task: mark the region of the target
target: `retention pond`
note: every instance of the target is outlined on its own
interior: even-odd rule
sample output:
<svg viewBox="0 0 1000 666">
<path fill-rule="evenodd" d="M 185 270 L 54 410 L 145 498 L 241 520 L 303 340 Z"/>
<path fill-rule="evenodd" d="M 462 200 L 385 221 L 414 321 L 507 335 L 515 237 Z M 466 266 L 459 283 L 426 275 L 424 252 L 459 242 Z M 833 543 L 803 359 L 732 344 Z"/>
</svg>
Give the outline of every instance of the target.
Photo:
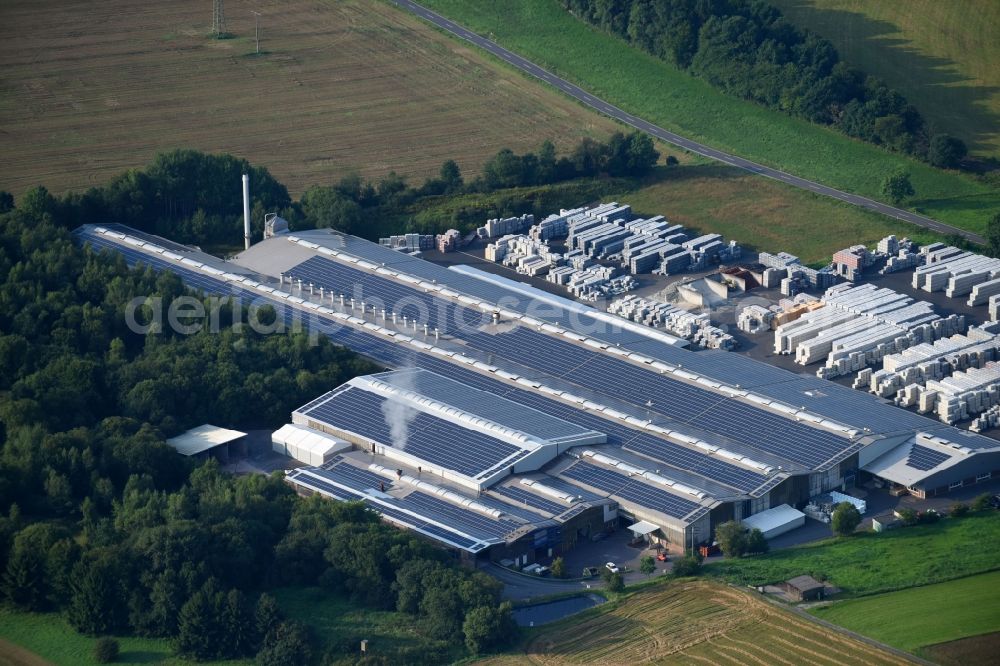
<svg viewBox="0 0 1000 666">
<path fill-rule="evenodd" d="M 591 594 L 590 595 L 578 596 L 519 607 L 513 610 L 513 616 L 517 624 L 525 627 L 542 625 L 559 620 L 605 602 L 605 599 L 597 595 Z"/>
</svg>

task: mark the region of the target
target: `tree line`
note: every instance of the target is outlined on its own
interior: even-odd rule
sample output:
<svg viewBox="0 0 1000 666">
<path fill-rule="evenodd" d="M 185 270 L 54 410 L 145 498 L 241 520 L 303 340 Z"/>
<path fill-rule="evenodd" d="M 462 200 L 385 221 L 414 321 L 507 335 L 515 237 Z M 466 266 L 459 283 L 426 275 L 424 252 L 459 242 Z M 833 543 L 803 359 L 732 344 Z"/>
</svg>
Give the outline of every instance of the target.
<svg viewBox="0 0 1000 666">
<path fill-rule="evenodd" d="M 616 131 L 605 143 L 585 137 L 567 154 L 560 156 L 551 140 L 543 142 L 537 153 L 529 152 L 520 155 L 509 149 L 502 149 L 486 161 L 480 174 L 467 183 L 453 159 L 443 163 L 437 177 L 428 178 L 420 187 L 408 186 L 403 178 L 393 172 L 375 183 L 363 181 L 357 174 L 348 175 L 333 185 L 317 185 L 308 189 L 302 196 L 299 209 L 289 214 L 300 215 L 303 222 L 319 227 L 333 228 L 360 236 L 366 236 L 366 221 L 371 214 L 391 218 L 421 199 L 489 193 L 513 188 L 548 185 L 603 175 L 613 177 L 640 177 L 648 173 L 656 164 L 660 156 L 649 136 L 640 132 L 625 134 Z M 453 221 L 460 227 L 481 224 L 483 219 L 478 216 L 475 221 L 463 219 Z"/>
<path fill-rule="evenodd" d="M 170 299 L 191 294 L 175 275 L 126 265 L 120 255 L 83 249 L 73 242 L 67 224 L 107 220 L 85 216 L 81 197 L 55 198 L 37 189 L 12 208 L 6 201 L 0 222 L 0 420 L 0 598 L 21 610 L 61 612 L 79 632 L 91 635 L 122 634 L 169 638 L 179 655 L 198 660 L 254 656 L 259 664 L 353 663 L 361 636 L 325 648 L 305 627 L 283 616 L 270 591 L 287 585 L 319 585 L 363 608 L 398 609 L 420 630 L 420 648 L 398 648 L 371 659 L 394 663 L 455 659 L 454 644 L 478 652 L 500 645 L 513 634 L 510 608 L 499 603 L 499 584 L 484 575 L 458 568 L 440 549 L 387 525 L 362 505 L 300 498 L 279 475 L 224 475 L 212 461 L 199 466 L 168 448 L 164 439 L 203 421 L 238 428 L 272 428 L 286 421 L 291 410 L 355 375 L 380 369 L 322 337 L 312 342 L 303 331 L 266 335 L 228 324 L 248 317 L 244 306 L 228 301 L 219 309 L 220 330 L 183 335 L 163 326 L 142 335 L 126 327 L 124 311 L 135 296 Z M 203 204 L 197 199 L 184 204 L 190 210 Z M 230 185 L 232 173 L 216 174 Z"/>
<path fill-rule="evenodd" d="M 401 218 L 416 201 L 535 185 L 547 185 L 603 175 L 615 177 L 637 177 L 646 174 L 660 158 L 650 137 L 637 131 L 627 135 L 618 132 L 604 142 L 585 138 L 566 155 L 559 156 L 553 143 L 545 141 L 538 152 L 519 155 L 505 148 L 486 161 L 481 173 L 467 183 L 454 160 L 444 162 L 438 175 L 417 186 L 409 185 L 404 177 L 392 172 L 372 183 L 350 173 L 334 185 L 319 185 L 309 188 L 298 201 L 293 201 L 286 188 L 265 169 L 229 155 L 211 155 L 183 148 L 158 154 L 146 168 L 126 171 L 105 185 L 56 198 L 42 186 L 27 191 L 17 204 L 21 211 L 71 229 L 88 222 L 107 224 L 121 223 L 186 244 L 233 246 L 242 235 L 242 203 L 239 186 L 242 173 L 250 175 L 252 235 L 262 237 L 265 213 L 277 212 L 295 228 L 332 228 L 373 239 L 371 217 Z M 0 211 L 12 209 L 14 200 L 9 193 L 0 192 Z"/>
<path fill-rule="evenodd" d="M 961 140 L 944 134 L 931 135 L 925 121 L 913 105 L 883 81 L 841 61 L 832 43 L 787 21 L 778 9 L 762 0 L 563 0 L 564 6 L 576 16 L 611 33 L 734 96 L 817 123 L 834 127 L 846 134 L 948 168 L 956 167 L 967 152 Z"/>
</svg>

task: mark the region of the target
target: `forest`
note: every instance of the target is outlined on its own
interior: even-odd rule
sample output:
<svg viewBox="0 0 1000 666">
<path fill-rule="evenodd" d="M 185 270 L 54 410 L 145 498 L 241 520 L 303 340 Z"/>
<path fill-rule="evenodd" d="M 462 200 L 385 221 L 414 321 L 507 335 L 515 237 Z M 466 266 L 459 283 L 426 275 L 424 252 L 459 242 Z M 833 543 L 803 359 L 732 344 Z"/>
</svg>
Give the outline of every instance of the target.
<svg viewBox="0 0 1000 666">
<path fill-rule="evenodd" d="M 487 576 L 458 567 L 442 550 L 385 524 L 364 506 L 298 497 L 279 474 L 236 476 L 222 473 L 213 461 L 198 466 L 169 449 L 164 439 L 203 422 L 239 428 L 275 428 L 286 421 L 291 410 L 353 376 L 381 369 L 321 337 L 313 341 L 301 330 L 269 335 L 227 325 L 246 314 L 231 302 L 220 309 L 221 328 L 185 335 L 163 328 L 141 336 L 125 326 L 125 309 L 135 296 L 170 299 L 191 294 L 175 275 L 127 266 L 119 255 L 95 252 L 74 244 L 70 229 L 84 222 L 124 221 L 194 243 L 238 232 L 239 174 L 249 168 L 258 207 L 291 206 L 286 190 L 263 170 L 232 158 L 181 151 L 159 157 L 148 170 L 128 172 L 106 187 L 58 198 L 38 187 L 17 201 L 0 195 L 0 508 L 0 597 L 17 610 L 61 612 L 75 629 L 90 636 L 134 635 L 169 638 L 178 655 L 195 660 L 253 656 L 260 665 L 355 663 L 359 639 L 330 648 L 306 627 L 286 619 L 269 591 L 284 585 L 320 586 L 363 608 L 394 609 L 410 615 L 423 644 L 367 657 L 366 663 L 435 663 L 497 648 L 515 635 L 509 604 L 500 603 L 500 584 Z M 213 224 L 197 226 L 203 216 Z"/>
<path fill-rule="evenodd" d="M 898 92 L 879 79 L 843 62 L 831 42 L 788 22 L 777 8 L 762 0 L 563 0 L 563 5 L 578 18 L 611 33 L 734 96 L 820 124 L 831 126 L 850 136 L 948 168 L 957 167 L 967 151 L 960 139 L 942 134 L 933 135 L 918 111 Z"/>
</svg>

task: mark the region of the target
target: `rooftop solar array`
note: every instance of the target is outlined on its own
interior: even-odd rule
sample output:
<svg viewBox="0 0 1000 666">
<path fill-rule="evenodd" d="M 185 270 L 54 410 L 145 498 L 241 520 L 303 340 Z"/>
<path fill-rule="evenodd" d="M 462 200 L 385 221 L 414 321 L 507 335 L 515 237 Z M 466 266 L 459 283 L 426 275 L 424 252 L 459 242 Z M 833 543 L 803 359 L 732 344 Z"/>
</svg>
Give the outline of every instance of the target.
<svg viewBox="0 0 1000 666">
<path fill-rule="evenodd" d="M 538 509 L 553 515 L 557 515 L 565 511 L 568 507 L 567 505 L 545 498 L 514 485 L 499 485 L 491 488 L 491 491 L 504 496 L 513 502 Z"/>
<path fill-rule="evenodd" d="M 391 367 L 421 367 L 584 427 L 608 434 L 608 443 L 620 446 L 682 472 L 700 474 L 713 483 L 690 484 L 710 489 L 715 481 L 742 492 L 764 493 L 785 478 L 783 474 L 768 476 L 672 442 L 533 391 L 518 387 L 429 353 L 344 325 L 334 318 L 311 317 L 311 324 L 332 340 Z M 856 428 L 877 416 L 903 428 L 944 434 L 945 438 L 972 449 L 998 446 L 996 441 L 939 424 L 842 387 L 759 364 L 761 375 L 754 384 L 753 366 L 730 355 L 687 352 L 641 338 L 616 342 L 651 357 L 682 365 L 687 370 L 746 387 L 755 387 L 753 392 L 805 408 Z M 597 389 L 614 398 L 627 392 L 627 400 L 643 411 L 651 398 L 650 411 L 680 421 L 686 417 L 672 417 L 673 410 L 682 410 L 693 428 L 706 431 L 699 408 L 706 405 L 711 412 L 729 403 L 753 410 L 744 414 L 727 414 L 715 428 L 734 430 L 755 450 L 766 451 L 772 446 L 780 459 L 791 450 L 801 450 L 802 460 L 817 460 L 821 453 L 813 449 L 815 434 L 824 432 L 693 385 L 647 371 L 649 397 L 644 397 L 626 381 L 605 382 Z M 178 274 L 188 286 L 210 293 L 246 297 L 245 304 L 254 300 L 273 302 L 287 323 L 306 316 L 299 310 L 287 307 L 281 300 L 264 296 L 163 257 L 96 233 L 91 226 L 76 232 L 81 239 L 99 248 L 109 248 L 123 255 L 130 266 L 139 262 Z M 532 348 L 539 339 L 556 340 L 566 349 L 589 351 L 582 368 L 575 371 L 568 362 L 556 376 L 583 387 L 615 371 L 592 359 L 607 359 L 644 373 L 642 367 L 526 328 L 531 335 L 519 350 L 515 344 L 513 364 L 530 352 L 530 367 L 550 362 L 549 354 L 534 353 Z M 385 259 L 394 259 L 393 268 L 431 280 L 454 285 L 453 289 L 488 300 L 486 292 L 500 294 L 504 289 L 463 276 L 441 275 L 440 268 L 387 249 Z M 429 534 L 439 530 L 449 543 L 466 538 L 466 548 L 472 552 L 486 545 L 425 522 L 421 530 L 421 520 L 402 512 L 395 504 L 376 507 L 387 513 L 396 512 L 403 516 L 394 520 Z M 476 349 L 495 358 L 506 358 L 497 347 L 507 334 L 489 336 L 473 333 Z M 739 418 L 760 419 L 761 413 L 778 420 L 757 441 L 757 433 L 747 433 Z M 454 308 L 454 304 L 431 297 L 420 290 L 380 277 L 386 284 L 398 286 L 413 300 L 441 301 Z M 668 380 L 678 387 L 669 404 L 662 404 L 660 387 L 653 380 Z M 548 479 L 547 484 L 575 494 L 590 495 L 589 491 L 561 479 Z M 645 506 L 656 498 L 618 495 L 620 499 Z M 373 275 L 351 268 L 337 279 L 355 281 L 358 274 Z M 348 243 L 348 250 L 353 246 L 371 249 L 371 244 L 355 239 Z M 687 514 L 688 522 L 707 510 L 701 507 Z M 689 392 L 689 388 L 711 395 L 710 399 Z M 733 366 L 729 375 L 723 374 L 727 360 Z M 800 428 L 810 436 L 801 439 L 795 434 Z M 357 495 L 357 491 L 340 490 L 341 495 Z M 160 239 L 147 239 L 170 250 Z M 194 259 L 210 262 L 201 255 L 190 254 Z M 368 285 L 373 288 L 383 284 L 374 280 Z M 630 480 L 655 491 L 656 487 Z M 311 476 L 317 484 L 325 480 Z M 129 229 L 120 231 L 138 236 Z M 476 286 L 465 289 L 465 282 Z M 268 279 L 254 277 L 263 283 Z M 839 438 L 841 448 L 846 440 Z"/>
<path fill-rule="evenodd" d="M 326 468 L 319 468 L 311 470 L 314 475 L 344 484 L 354 489 L 363 491 L 368 489 L 384 491 L 389 489 L 393 486 L 391 480 L 366 469 L 362 469 L 342 462 L 334 466 Z"/>
<path fill-rule="evenodd" d="M 530 522 L 539 522 L 547 519 L 547 517 L 542 515 L 534 508 L 527 506 L 522 502 L 516 502 L 502 501 L 480 493 L 476 500 L 479 503 L 502 512 L 508 515 L 517 517 Z"/>
<path fill-rule="evenodd" d="M 803 406 L 810 411 L 853 428 L 875 433 L 889 431 L 927 429 L 931 427 L 927 418 L 896 407 L 867 394 L 780 368 L 737 354 L 715 350 L 691 351 L 668 345 L 637 333 L 617 328 L 609 331 L 607 324 L 595 324 L 591 317 L 549 306 L 529 313 L 536 318 L 552 322 L 565 328 L 585 327 L 589 336 L 671 364 L 681 365 L 690 372 L 743 388 L 793 406 Z M 392 253 L 402 254 L 360 239 L 345 237 L 347 252 L 372 261 L 383 262 L 397 270 L 445 285 L 457 291 L 490 302 L 505 301 L 505 307 L 520 312 L 526 312 L 529 299 L 501 286 L 466 276 L 411 256 L 398 257 L 393 261 Z M 962 443 L 970 448 L 992 448 L 996 443 L 988 438 L 976 436 Z M 811 399 L 808 394 L 817 387 L 830 389 L 822 399 Z"/>
<path fill-rule="evenodd" d="M 127 235 L 159 246 L 171 251 L 182 253 L 187 253 L 196 252 L 195 248 L 181 244 L 159 236 L 141 231 L 122 225 L 112 223 L 103 226 L 107 229 Z"/>
<path fill-rule="evenodd" d="M 652 510 L 677 518 L 683 518 L 697 509 L 701 508 L 699 504 L 616 472 L 579 460 L 561 472 L 562 476 L 585 484 Z"/>
<path fill-rule="evenodd" d="M 483 538 L 501 538 L 518 528 L 522 524 L 505 518 L 497 519 L 488 516 L 441 499 L 420 491 L 413 491 L 399 501 L 401 506 L 412 509 L 425 516 L 438 518 L 440 522 L 457 527 L 472 536 Z"/>
<path fill-rule="evenodd" d="M 427 356 L 416 361 L 422 367 L 438 372 L 449 372 L 452 377 L 461 382 L 504 397 L 512 401 L 527 405 L 561 418 L 572 419 L 579 425 L 606 433 L 608 444 L 621 446 L 651 458 L 664 465 L 682 471 L 691 471 L 740 491 L 749 492 L 768 480 L 764 474 L 697 451 L 646 432 L 637 430 L 621 423 L 532 391 L 524 390 L 501 382 L 488 376 Z"/>
<path fill-rule="evenodd" d="M 948 454 L 918 444 L 914 444 L 908 456 L 906 464 L 912 468 L 925 471 L 932 469 L 950 458 Z"/>
<path fill-rule="evenodd" d="M 474 348 L 510 362 L 518 363 L 573 383 L 644 407 L 651 398 L 656 398 L 648 411 L 716 433 L 740 444 L 807 467 L 817 467 L 856 448 L 848 439 L 731 399 L 722 394 L 681 381 L 577 344 L 521 326 L 504 333 L 491 333 L 473 329 L 468 325 L 454 326 L 459 316 L 456 312 L 467 309 L 406 284 L 322 257 L 313 257 L 288 272 L 295 276 L 309 275 L 312 282 L 349 293 L 357 284 L 370 297 L 378 297 L 388 304 L 403 303 L 429 317 L 432 325 L 453 332 Z M 475 321 L 482 321 L 482 314 L 477 312 Z"/>
<path fill-rule="evenodd" d="M 450 377 L 460 382 L 573 422 L 590 429 L 607 433 L 609 443 L 621 445 L 630 442 L 638 447 L 648 441 L 650 453 L 656 446 L 659 453 L 658 460 L 683 471 L 688 456 L 701 456 L 703 474 L 743 492 L 750 492 L 767 480 L 766 476 L 720 459 L 702 455 L 688 448 L 631 428 L 623 424 L 577 408 L 541 394 L 516 387 L 428 354 L 421 353 L 410 347 L 391 343 L 377 336 L 345 326 L 323 317 L 313 320 L 319 331 L 337 343 L 394 367 L 421 367 Z M 233 293 L 248 299 L 267 300 L 259 294 L 239 288 L 212 277 L 119 243 L 84 228 L 80 234 L 86 242 L 120 252 L 131 266 L 141 261 L 159 270 L 167 270 L 178 274 L 189 286 L 213 293 Z M 278 301 L 271 299 L 288 324 L 299 313 Z"/>
<path fill-rule="evenodd" d="M 706 389 L 655 372 L 632 363 L 520 326 L 516 330 L 494 335 L 480 332 L 469 337 L 469 344 L 504 358 L 517 360 L 559 378 L 628 402 L 640 408 L 721 436 L 738 443 L 805 466 L 816 467 L 852 448 L 852 443 L 845 437 L 812 427 Z"/>
<path fill-rule="evenodd" d="M 519 447 L 481 432 L 463 428 L 451 422 L 424 412 L 412 410 L 404 451 L 426 461 L 471 477 L 475 477 L 523 451 Z M 358 434 L 388 446 L 394 446 L 394 438 L 383 412 L 386 397 L 359 388 L 349 387 L 305 412 L 305 416 L 338 429 Z"/>
<path fill-rule="evenodd" d="M 479 280 L 400 252 L 354 237 L 338 234 L 333 243 L 329 242 L 329 236 L 324 234 L 309 234 L 306 239 L 379 265 L 383 265 L 412 276 L 446 285 L 454 290 L 490 303 L 504 302 L 504 307 L 568 328 L 583 327 L 594 331 L 594 335 L 612 344 L 623 345 L 650 339 L 646 335 L 596 320 L 588 314 L 550 305 L 538 309 L 531 298 L 484 280 Z M 297 236 L 305 237 L 308 235 L 298 232 Z"/>
<path fill-rule="evenodd" d="M 411 391 L 507 427 L 547 440 L 571 439 L 595 433 L 568 421 L 527 406 L 509 401 L 433 372 L 420 369 L 408 369 L 376 375 L 375 378 L 404 390 Z"/>
<path fill-rule="evenodd" d="M 457 531 L 431 523 L 425 519 L 406 512 L 390 501 L 379 501 L 369 495 L 344 489 L 315 474 L 313 469 L 307 470 L 295 470 L 288 475 L 289 479 L 312 488 L 340 501 L 361 501 L 391 520 L 432 537 L 444 540 L 471 552 L 477 552 L 488 545 L 481 540 L 474 539 Z"/>
</svg>

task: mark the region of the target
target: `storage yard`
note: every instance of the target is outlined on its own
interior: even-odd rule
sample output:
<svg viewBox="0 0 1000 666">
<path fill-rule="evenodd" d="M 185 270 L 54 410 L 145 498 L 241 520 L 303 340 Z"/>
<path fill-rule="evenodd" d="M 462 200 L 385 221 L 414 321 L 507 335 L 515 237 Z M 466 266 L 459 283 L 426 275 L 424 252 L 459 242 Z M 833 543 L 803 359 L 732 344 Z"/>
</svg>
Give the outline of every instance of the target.
<svg viewBox="0 0 1000 666">
<path fill-rule="evenodd" d="M 715 525 L 787 505 L 797 507 L 871 477 L 927 497 L 989 478 L 1000 457 L 1000 443 L 883 403 L 875 397 L 823 379 L 805 377 L 724 350 L 691 351 L 683 338 L 466 266 L 443 268 L 403 252 L 325 229 L 280 235 L 256 244 L 229 262 L 125 228 L 86 226 L 76 232 L 81 241 L 123 253 L 128 261 L 176 272 L 192 287 L 273 304 L 287 323 L 299 321 L 393 370 L 353 380 L 295 411 L 290 423 L 327 446 L 305 446 L 284 434 L 275 440 L 276 449 L 301 455 L 305 465 L 287 477 L 301 492 L 366 502 L 391 522 L 418 532 L 470 560 L 486 558 L 522 567 L 554 556 L 606 530 L 642 522 L 656 527 L 645 536 L 651 544 L 676 551 L 709 541 Z"/>
<path fill-rule="evenodd" d="M 491 220 L 477 231 L 480 238 L 493 241 L 486 247 L 485 256 L 489 261 L 500 262 L 527 276 L 545 276 L 548 281 L 565 287 L 572 297 L 594 301 L 601 297 L 616 296 L 638 286 L 634 276 L 649 273 L 668 275 L 698 270 L 741 258 L 742 248 L 734 241 L 725 242 L 719 234 L 696 235 L 660 215 L 648 218 L 636 218 L 628 204 L 609 202 L 590 207 L 567 209 L 551 214 L 535 225 L 533 215 Z M 557 238 L 563 243 L 559 248 L 551 244 Z"/>
</svg>

